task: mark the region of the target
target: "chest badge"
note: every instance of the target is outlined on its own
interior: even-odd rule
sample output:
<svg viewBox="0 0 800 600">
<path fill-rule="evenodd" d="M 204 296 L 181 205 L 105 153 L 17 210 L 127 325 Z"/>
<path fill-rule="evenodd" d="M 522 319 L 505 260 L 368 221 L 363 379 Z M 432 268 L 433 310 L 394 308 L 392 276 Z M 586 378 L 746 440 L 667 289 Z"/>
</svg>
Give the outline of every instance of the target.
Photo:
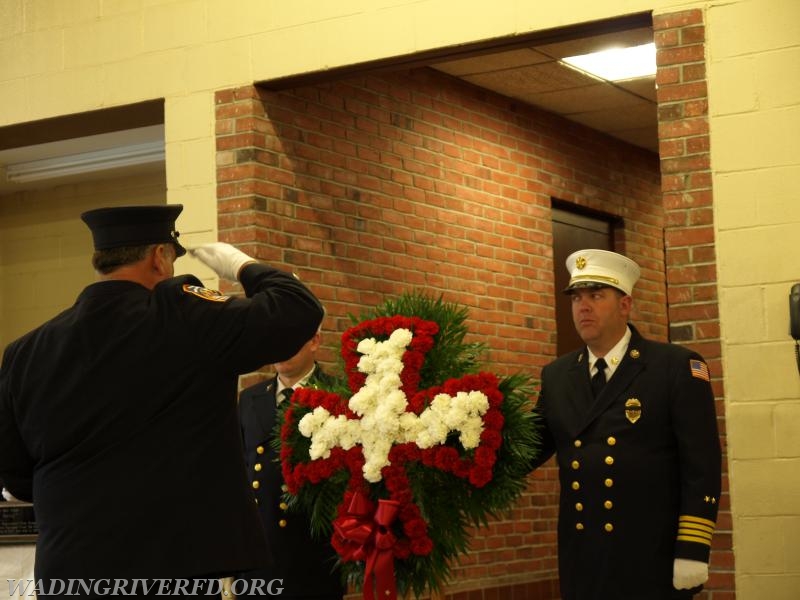
<svg viewBox="0 0 800 600">
<path fill-rule="evenodd" d="M 625 403 L 625 415 L 629 422 L 633 424 L 639 420 L 641 416 L 641 402 L 636 398 L 629 398 Z"/>
</svg>

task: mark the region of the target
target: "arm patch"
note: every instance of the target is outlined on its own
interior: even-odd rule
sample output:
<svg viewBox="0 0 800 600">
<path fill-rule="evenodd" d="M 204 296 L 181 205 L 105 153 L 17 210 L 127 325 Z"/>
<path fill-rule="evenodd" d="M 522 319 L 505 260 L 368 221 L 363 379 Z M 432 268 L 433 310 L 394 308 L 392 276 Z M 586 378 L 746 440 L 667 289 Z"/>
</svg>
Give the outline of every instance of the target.
<svg viewBox="0 0 800 600">
<path fill-rule="evenodd" d="M 218 291 L 194 285 L 185 284 L 181 287 L 185 293 L 191 294 L 205 300 L 216 302 L 226 302 L 231 296 L 223 295 Z"/>
<path fill-rule="evenodd" d="M 699 379 L 709 382 L 710 378 L 708 367 L 703 361 L 693 359 L 688 362 L 690 362 L 690 371 L 692 376 Z"/>
</svg>

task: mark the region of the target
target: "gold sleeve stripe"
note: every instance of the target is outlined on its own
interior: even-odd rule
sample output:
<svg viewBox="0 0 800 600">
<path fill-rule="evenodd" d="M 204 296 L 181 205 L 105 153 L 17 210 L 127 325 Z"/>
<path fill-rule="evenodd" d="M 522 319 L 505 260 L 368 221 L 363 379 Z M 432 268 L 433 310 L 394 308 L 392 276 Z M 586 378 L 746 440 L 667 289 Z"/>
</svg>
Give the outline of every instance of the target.
<svg viewBox="0 0 800 600">
<path fill-rule="evenodd" d="M 699 517 L 687 515 L 681 515 L 679 519 L 677 540 L 702 544 L 707 546 L 711 546 L 711 539 L 716 525 L 713 521 Z"/>
<path fill-rule="evenodd" d="M 698 529 L 695 527 L 678 527 L 678 533 L 681 534 L 682 533 L 688 535 L 696 535 L 701 537 L 705 537 L 711 540 L 711 534 L 715 532 L 705 529 Z"/>
<path fill-rule="evenodd" d="M 707 519 L 686 515 L 681 515 L 679 518 L 679 524 L 687 524 L 691 523 L 699 525 L 705 525 L 713 530 L 715 527 L 715 522 Z"/>
<path fill-rule="evenodd" d="M 708 546 L 711 546 L 710 539 L 706 539 L 692 536 L 684 535 L 678 535 L 677 538 L 678 541 L 682 541 L 698 543 Z"/>
<path fill-rule="evenodd" d="M 705 538 L 710 540 L 712 536 L 712 532 L 705 530 L 701 530 L 692 528 L 684 527 L 679 527 L 678 531 L 678 535 L 687 535 Z"/>
<path fill-rule="evenodd" d="M 679 524 L 679 529 L 687 529 L 702 532 L 706 532 L 710 535 L 715 529 L 706 525 L 697 524 L 693 523 L 681 522 Z"/>
</svg>

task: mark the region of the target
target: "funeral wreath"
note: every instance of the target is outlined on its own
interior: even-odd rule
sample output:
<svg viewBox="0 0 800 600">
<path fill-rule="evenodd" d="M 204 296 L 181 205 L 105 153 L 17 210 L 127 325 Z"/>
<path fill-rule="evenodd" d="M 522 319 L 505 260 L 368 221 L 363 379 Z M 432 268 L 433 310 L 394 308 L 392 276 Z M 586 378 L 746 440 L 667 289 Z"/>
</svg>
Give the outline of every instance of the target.
<svg viewBox="0 0 800 600">
<path fill-rule="evenodd" d="M 524 489 L 538 442 L 537 426 L 531 404 L 533 381 L 523 373 L 502 377 L 480 369 L 479 358 L 486 348 L 480 343 L 466 343 L 468 309 L 414 292 L 388 301 L 363 315 L 341 337 L 342 378 L 326 388 L 314 386 L 299 388 L 281 410 L 275 444 L 279 449 L 290 507 L 308 512 L 315 534 L 330 537 L 343 576 L 361 590 L 364 598 L 396 599 L 398 593 L 418 596 L 444 586 L 458 557 L 468 551 L 471 528 L 481 526 L 509 511 Z"/>
</svg>

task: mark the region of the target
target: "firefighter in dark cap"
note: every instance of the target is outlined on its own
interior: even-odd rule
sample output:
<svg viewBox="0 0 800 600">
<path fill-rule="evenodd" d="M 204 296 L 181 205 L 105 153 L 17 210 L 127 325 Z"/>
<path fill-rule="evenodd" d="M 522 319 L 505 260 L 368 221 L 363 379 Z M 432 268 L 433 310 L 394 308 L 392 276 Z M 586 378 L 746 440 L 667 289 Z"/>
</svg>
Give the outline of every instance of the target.
<svg viewBox="0 0 800 600">
<path fill-rule="evenodd" d="M 212 243 L 194 249 L 191 253 L 225 279 L 239 280 L 247 296 L 229 297 L 205 288 L 194 275 L 174 276 L 173 262 L 185 253 L 174 227 L 182 205 L 103 208 L 82 214 L 93 235 L 95 250 L 92 260 L 100 280 L 85 288 L 71 307 L 6 347 L 0 372 L 0 479 L 12 497 L 33 502 L 39 530 L 36 552 L 35 577 L 47 592 L 47 582 L 109 578 L 130 586 L 135 578 L 161 582 L 161 593 L 217 594 L 220 577 L 268 564 L 267 550 L 242 455 L 236 404 L 238 375 L 293 356 L 318 329 L 324 311 L 315 296 L 293 275 L 262 264 L 228 244 Z M 142 596 L 144 584 L 135 590 L 123 586 L 118 592 Z M 201 584 L 177 587 L 182 580 Z"/>
<path fill-rule="evenodd" d="M 641 273 L 637 264 L 621 254 L 588 248 L 574 253 L 566 260 L 571 279 L 565 292 L 571 295 L 573 323 L 586 346 L 559 358 L 543 368 L 541 390 L 536 409 L 544 423 L 543 446 L 538 465 L 556 453 L 561 487 L 558 530 L 560 586 L 563 600 L 667 600 L 691 598 L 708 578 L 709 553 L 719 505 L 721 485 L 721 451 L 709 369 L 702 356 L 683 347 L 644 339 L 628 320 L 632 305 L 632 290 Z"/>
</svg>

